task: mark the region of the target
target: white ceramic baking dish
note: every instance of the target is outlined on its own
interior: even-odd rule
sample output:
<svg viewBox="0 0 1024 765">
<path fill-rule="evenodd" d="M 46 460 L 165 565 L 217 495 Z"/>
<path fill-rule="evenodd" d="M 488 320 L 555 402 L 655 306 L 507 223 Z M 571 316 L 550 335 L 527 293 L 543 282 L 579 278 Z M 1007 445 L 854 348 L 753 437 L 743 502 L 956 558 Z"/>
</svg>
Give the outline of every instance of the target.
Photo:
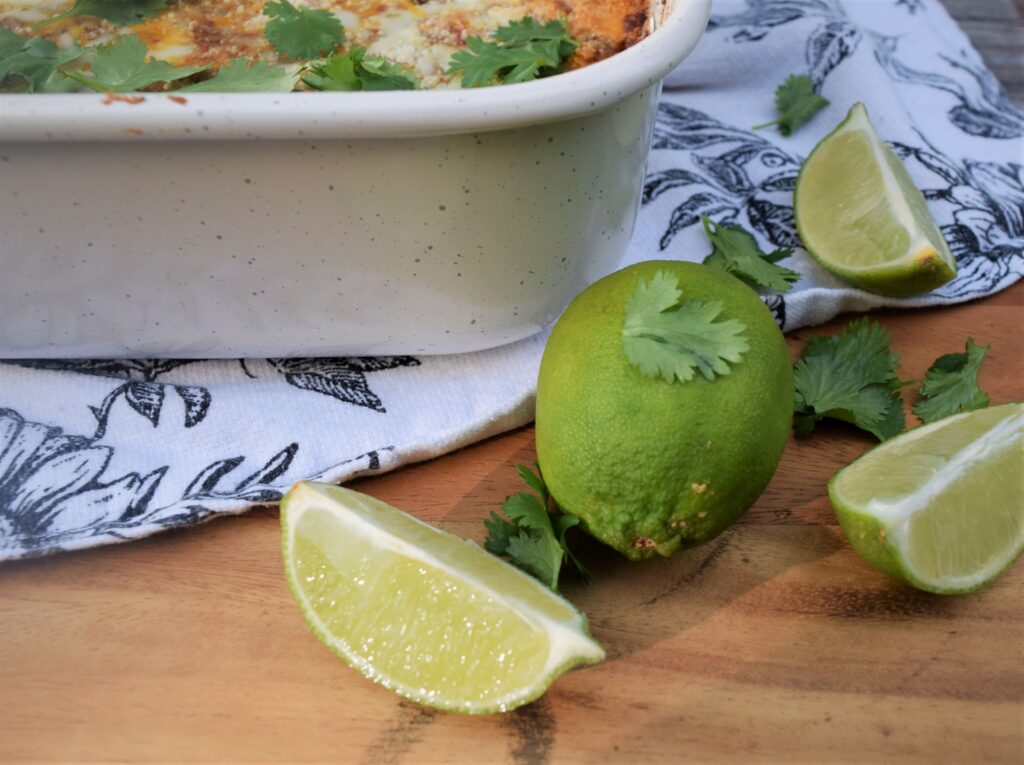
<svg viewBox="0 0 1024 765">
<path fill-rule="evenodd" d="M 710 0 L 658 0 L 647 38 L 610 59 L 561 75 L 525 84 L 479 89 L 356 94 L 344 93 L 146 95 L 126 100 L 95 94 L 0 96 L 0 357 L 204 357 L 448 353 L 492 347 L 533 334 L 554 318 L 583 285 L 615 266 L 632 234 L 661 80 L 691 52 L 706 24 Z"/>
</svg>

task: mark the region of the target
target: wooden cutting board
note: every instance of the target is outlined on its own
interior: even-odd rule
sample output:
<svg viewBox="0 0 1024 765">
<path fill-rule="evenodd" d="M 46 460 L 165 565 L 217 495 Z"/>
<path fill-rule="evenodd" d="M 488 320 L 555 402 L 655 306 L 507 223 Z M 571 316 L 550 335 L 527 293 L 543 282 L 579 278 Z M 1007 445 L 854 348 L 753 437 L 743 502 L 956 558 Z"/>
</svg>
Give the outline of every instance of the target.
<svg viewBox="0 0 1024 765">
<path fill-rule="evenodd" d="M 937 597 L 902 586 L 868 567 L 848 546 L 830 510 L 824 487 L 831 474 L 873 444 L 849 428 L 826 426 L 807 440 L 791 441 L 775 479 L 755 507 L 735 527 L 710 543 L 666 560 L 632 564 L 595 544 L 582 551 L 595 576 L 591 585 L 568 582 L 564 593 L 590 616 L 593 632 L 609 652 L 605 663 L 563 676 L 542 700 L 505 716 L 466 718 L 429 711 L 399 699 L 350 671 L 308 632 L 282 577 L 276 510 L 267 509 L 124 545 L 0 567 L 0 758 L 5 762 L 62 761 L 175 762 L 503 763 L 710 762 L 1021 763 L 1024 754 L 1024 561 L 987 589 L 966 597 Z M 513 465 L 534 460 L 532 429 L 527 428 L 437 460 L 355 485 L 453 533 L 482 541 L 486 514 L 519 488 Z M 1024 283 L 993 298 L 959 308 L 875 314 L 893 333 L 904 376 L 919 379 L 937 355 L 962 349 L 967 335 L 993 346 L 982 371 L 982 385 L 996 403 L 1024 399 Z M 789 336 L 794 353 L 808 334 L 837 331 L 846 320 Z"/>
</svg>

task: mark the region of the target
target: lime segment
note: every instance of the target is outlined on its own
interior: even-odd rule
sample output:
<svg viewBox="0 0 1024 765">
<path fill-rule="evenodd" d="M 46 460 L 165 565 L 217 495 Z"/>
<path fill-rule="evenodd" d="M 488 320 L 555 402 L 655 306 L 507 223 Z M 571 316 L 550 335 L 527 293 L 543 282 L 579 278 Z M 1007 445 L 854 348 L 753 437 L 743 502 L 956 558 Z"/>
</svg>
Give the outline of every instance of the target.
<svg viewBox="0 0 1024 765">
<path fill-rule="evenodd" d="M 963 592 L 976 589 L 998 576 L 1024 549 L 1024 404 L 1009 404 L 957 415 L 911 431 L 881 445 L 835 475 L 830 484 L 830 497 L 838 518 L 853 547 L 870 562 L 899 579 L 925 590 L 941 593 Z"/>
<path fill-rule="evenodd" d="M 807 250 L 820 264 L 853 285 L 872 292 L 889 295 L 912 295 L 924 293 L 956 277 L 956 264 L 943 237 L 929 211 L 923 194 L 917 189 L 904 164 L 874 130 L 862 103 L 853 106 L 844 121 L 815 148 L 800 170 L 795 196 L 795 215 L 801 239 Z"/>
<path fill-rule="evenodd" d="M 299 483 L 282 501 L 283 550 L 287 577 L 294 596 L 315 634 L 332 650 L 367 677 L 408 698 L 441 709 L 477 714 L 509 710 L 540 696 L 557 676 L 575 665 L 598 662 L 605 654 L 587 632 L 584 618 L 569 603 L 517 569 L 468 542 L 427 525 L 367 495 L 327 484 Z"/>
</svg>

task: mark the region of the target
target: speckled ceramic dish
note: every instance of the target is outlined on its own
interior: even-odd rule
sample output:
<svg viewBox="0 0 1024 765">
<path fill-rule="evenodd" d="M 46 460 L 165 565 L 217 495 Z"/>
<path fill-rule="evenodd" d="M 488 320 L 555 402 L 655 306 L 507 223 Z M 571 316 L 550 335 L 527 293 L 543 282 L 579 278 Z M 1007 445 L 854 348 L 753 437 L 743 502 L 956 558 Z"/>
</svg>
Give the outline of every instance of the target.
<svg viewBox="0 0 1024 765">
<path fill-rule="evenodd" d="M 710 0 L 657 1 L 653 32 L 626 52 L 579 70 L 530 83 L 473 90 L 378 93 L 147 95 L 125 99 L 94 94 L 0 96 L 0 357 L 145 356 L 184 357 L 455 353 L 491 347 L 528 336 L 552 320 L 580 288 L 618 262 L 632 233 L 661 79 L 691 52 L 707 22 Z"/>
</svg>

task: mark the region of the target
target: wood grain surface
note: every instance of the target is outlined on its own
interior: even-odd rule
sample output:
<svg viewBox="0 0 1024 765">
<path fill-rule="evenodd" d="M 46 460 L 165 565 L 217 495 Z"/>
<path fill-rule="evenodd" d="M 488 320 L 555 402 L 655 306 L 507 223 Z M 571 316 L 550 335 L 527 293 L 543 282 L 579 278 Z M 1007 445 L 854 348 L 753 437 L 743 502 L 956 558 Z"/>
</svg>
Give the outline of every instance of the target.
<svg viewBox="0 0 1024 765">
<path fill-rule="evenodd" d="M 400 700 L 347 668 L 312 636 L 286 590 L 281 566 L 277 512 L 267 509 L 125 545 L 12 564 L 0 569 L 0 753 L 4 762 L 101 761 L 131 762 L 556 763 L 715 762 L 1020 763 L 1024 757 L 1024 565 L 1021 561 L 991 587 L 966 597 L 939 597 L 916 592 L 871 569 L 850 549 L 832 515 L 824 487 L 833 472 L 872 445 L 871 439 L 843 426 L 826 426 L 807 440 L 790 442 L 774 481 L 741 523 L 710 543 L 667 559 L 634 564 L 593 543 L 582 551 L 596 578 L 588 587 L 570 580 L 564 591 L 590 618 L 594 634 L 609 652 L 605 663 L 563 676 L 540 701 L 507 715 L 473 719 L 437 713 Z M 453 533 L 482 541 L 484 516 L 518 488 L 514 465 L 534 459 L 531 427 L 433 461 L 354 485 Z M 875 314 L 893 332 L 904 376 L 919 379 L 937 355 L 961 349 L 968 334 L 993 347 L 981 375 L 994 403 L 1024 399 L 1024 283 L 992 298 L 956 308 Z M 789 337 L 794 354 L 808 334 L 840 330 L 845 319 Z"/>
<path fill-rule="evenodd" d="M 943 598 L 913 591 L 869 568 L 850 549 L 834 520 L 825 493 L 826 479 L 873 443 L 847 428 L 826 426 L 808 440 L 790 442 L 773 484 L 738 525 L 707 545 L 664 560 L 633 565 L 594 544 L 582 551 L 596 578 L 589 587 L 569 581 L 565 593 L 590 615 L 593 631 L 609 652 L 605 663 L 565 675 L 542 700 L 503 717 L 463 718 L 431 712 L 376 688 L 340 663 L 308 632 L 283 583 L 276 510 L 266 509 L 131 544 L 13 564 L 0 568 L 0 760 L 7 762 L 138 762 L 531 763 L 705 762 L 1024 763 L 1024 562 L 987 589 L 969 596 Z M 434 461 L 355 485 L 454 533 L 481 541 L 483 517 L 518 487 L 513 465 L 533 460 L 533 432 L 529 427 Z M 951 309 L 875 314 L 892 332 L 905 377 L 920 378 L 936 355 L 960 349 L 967 334 L 993 346 L 981 378 L 994 403 L 1024 399 L 1024 284 L 985 301 Z M 1018 105 L 1024 102 L 1022 0 L 945 0 Z M 846 319 L 789 336 L 794 354 L 807 334 L 836 332 Z"/>
</svg>

